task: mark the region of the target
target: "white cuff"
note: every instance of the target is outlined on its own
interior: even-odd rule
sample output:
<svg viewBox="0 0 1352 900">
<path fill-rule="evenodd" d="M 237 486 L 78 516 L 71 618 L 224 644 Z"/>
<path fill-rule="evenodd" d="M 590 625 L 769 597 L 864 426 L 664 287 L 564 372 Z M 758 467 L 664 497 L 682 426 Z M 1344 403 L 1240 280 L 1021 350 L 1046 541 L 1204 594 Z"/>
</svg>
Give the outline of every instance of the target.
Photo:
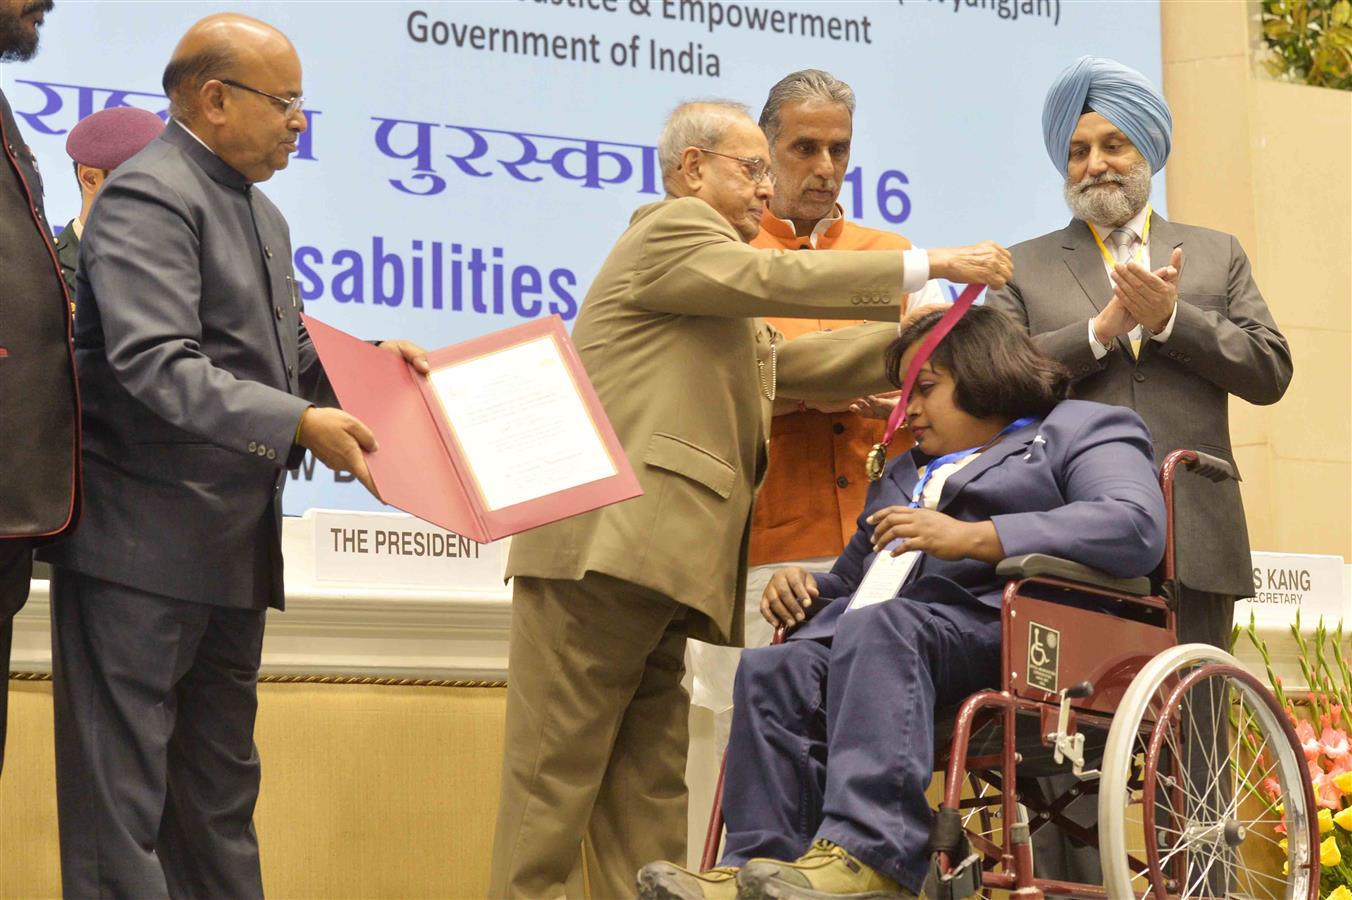
<svg viewBox="0 0 1352 900">
<path fill-rule="evenodd" d="M 1107 354 L 1109 348 L 1099 343 L 1094 330 L 1094 323 L 1092 317 L 1088 322 L 1088 339 L 1089 347 L 1096 360 L 1102 360 Z"/>
<path fill-rule="evenodd" d="M 1163 329 L 1158 334 L 1152 334 L 1151 339 L 1152 340 L 1162 343 L 1166 342 L 1170 337 L 1175 324 L 1178 306 L 1176 301 L 1171 315 Z"/>
<path fill-rule="evenodd" d="M 906 308 L 907 313 L 921 306 L 934 304 L 947 305 L 953 302 L 945 294 L 938 280 L 930 279 L 919 290 L 909 292 Z"/>
<path fill-rule="evenodd" d="M 928 254 L 926 250 L 917 248 L 903 250 L 903 273 L 901 291 L 905 293 L 915 292 L 922 288 L 929 279 L 929 265 Z"/>
</svg>

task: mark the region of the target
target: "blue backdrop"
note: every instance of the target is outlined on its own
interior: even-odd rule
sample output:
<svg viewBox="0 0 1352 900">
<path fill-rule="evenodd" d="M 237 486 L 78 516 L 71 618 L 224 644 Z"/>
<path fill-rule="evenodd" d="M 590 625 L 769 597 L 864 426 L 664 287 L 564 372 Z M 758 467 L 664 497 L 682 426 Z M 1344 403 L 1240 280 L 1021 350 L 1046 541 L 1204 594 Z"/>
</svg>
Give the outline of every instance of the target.
<svg viewBox="0 0 1352 900">
<path fill-rule="evenodd" d="M 858 96 L 852 168 L 841 197 L 847 215 L 871 226 L 898 230 L 923 247 L 991 239 L 1012 243 L 1061 226 L 1067 219 L 1058 174 L 1044 155 L 1039 121 L 1043 95 L 1055 74 L 1082 53 L 1112 56 L 1160 80 L 1158 5 L 1110 0 L 897 0 L 810 2 L 687 0 L 500 0 L 496 2 L 236 3 L 230 7 L 273 23 L 291 36 L 301 55 L 310 127 L 291 166 L 263 186 L 290 220 L 298 280 L 310 314 L 364 337 L 409 337 L 431 348 L 556 312 L 571 322 L 596 270 L 635 207 L 660 197 L 653 145 L 668 110 L 684 98 L 717 97 L 745 101 L 757 115 L 770 85 L 794 68 L 821 67 L 853 84 Z M 133 105 L 164 113 L 160 74 L 177 40 L 193 21 L 223 7 L 197 2 L 59 2 L 43 29 L 41 53 L 33 62 L 0 66 L 0 81 L 45 172 L 49 218 L 60 224 L 79 212 L 79 194 L 64 149 L 65 134 L 81 117 L 108 106 Z M 359 486 L 309 464 L 286 489 L 288 513 L 314 506 L 367 509 L 379 507 Z M 1161 179 L 1154 200 L 1163 208 Z"/>
</svg>

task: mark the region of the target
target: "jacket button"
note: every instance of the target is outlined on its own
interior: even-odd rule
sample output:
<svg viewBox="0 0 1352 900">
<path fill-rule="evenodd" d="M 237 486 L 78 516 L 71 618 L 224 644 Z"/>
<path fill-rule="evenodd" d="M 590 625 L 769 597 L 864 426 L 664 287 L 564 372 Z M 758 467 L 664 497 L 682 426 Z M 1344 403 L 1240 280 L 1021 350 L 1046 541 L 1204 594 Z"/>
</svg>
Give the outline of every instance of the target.
<svg viewBox="0 0 1352 900">
<path fill-rule="evenodd" d="M 273 255 L 271 250 L 269 246 L 265 245 L 264 250 L 266 257 L 270 259 Z"/>
<path fill-rule="evenodd" d="M 1136 371 L 1133 376 L 1134 380 L 1138 382 L 1143 382 L 1146 380 L 1146 376 L 1142 372 Z"/>
<path fill-rule="evenodd" d="M 839 488 L 847 488 L 850 482 L 848 478 L 844 476 L 841 476 L 836 479 L 836 483 Z"/>
<path fill-rule="evenodd" d="M 833 432 L 838 435 L 844 433 L 845 429 L 844 425 L 840 423 L 835 423 L 832 427 Z"/>
<path fill-rule="evenodd" d="M 258 446 L 256 441 L 251 441 L 248 445 L 248 451 L 252 453 L 256 451 Z"/>
<path fill-rule="evenodd" d="M 275 459 L 277 454 L 275 449 L 270 448 L 267 450 L 266 457 L 270 460 Z"/>
<path fill-rule="evenodd" d="M 276 318 L 280 321 L 283 316 L 283 312 L 281 306 L 276 306 L 274 309 Z"/>
<path fill-rule="evenodd" d="M 287 369 L 289 377 L 294 377 L 295 373 L 294 365 L 288 364 Z"/>
</svg>

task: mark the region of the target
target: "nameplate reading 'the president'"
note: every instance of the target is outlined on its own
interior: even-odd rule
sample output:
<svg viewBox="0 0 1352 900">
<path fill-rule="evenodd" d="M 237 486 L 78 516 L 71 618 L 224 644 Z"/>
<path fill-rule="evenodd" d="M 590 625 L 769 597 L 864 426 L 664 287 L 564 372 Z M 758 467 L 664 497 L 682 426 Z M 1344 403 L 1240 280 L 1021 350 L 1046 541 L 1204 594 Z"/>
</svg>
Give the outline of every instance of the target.
<svg viewBox="0 0 1352 900">
<path fill-rule="evenodd" d="M 482 544 L 407 514 L 312 510 L 306 516 L 313 519 L 315 582 L 464 590 L 502 593 L 507 541 Z"/>
</svg>

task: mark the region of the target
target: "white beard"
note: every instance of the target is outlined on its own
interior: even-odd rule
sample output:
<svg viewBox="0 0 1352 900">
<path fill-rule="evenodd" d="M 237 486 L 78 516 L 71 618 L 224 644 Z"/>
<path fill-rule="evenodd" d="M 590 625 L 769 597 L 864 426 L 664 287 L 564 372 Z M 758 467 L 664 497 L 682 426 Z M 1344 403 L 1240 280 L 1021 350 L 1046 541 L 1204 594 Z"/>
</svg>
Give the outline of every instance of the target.
<svg viewBox="0 0 1352 900">
<path fill-rule="evenodd" d="M 1066 180 L 1063 190 L 1064 197 L 1074 216 L 1085 221 L 1116 228 L 1131 220 L 1145 205 L 1149 197 L 1151 185 L 1151 174 L 1148 164 L 1142 161 L 1132 167 L 1125 175 L 1110 171 L 1096 177 L 1087 176 L 1077 182 Z M 1095 189 L 1092 184 L 1118 184 L 1118 189 Z"/>
</svg>

